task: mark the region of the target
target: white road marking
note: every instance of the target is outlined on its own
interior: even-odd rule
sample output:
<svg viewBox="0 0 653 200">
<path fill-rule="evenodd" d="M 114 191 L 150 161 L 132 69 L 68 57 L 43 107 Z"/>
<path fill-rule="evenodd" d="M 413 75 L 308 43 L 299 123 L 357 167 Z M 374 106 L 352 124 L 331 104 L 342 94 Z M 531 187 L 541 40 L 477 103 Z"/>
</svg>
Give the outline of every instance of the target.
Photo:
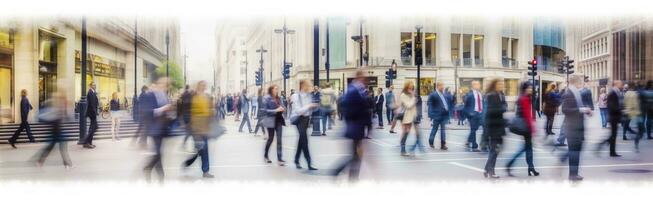
<svg viewBox="0 0 653 200">
<path fill-rule="evenodd" d="M 456 162 L 447 162 L 450 164 L 454 165 L 468 169 L 479 172 L 485 172 L 485 170 L 472 166 Z"/>
</svg>

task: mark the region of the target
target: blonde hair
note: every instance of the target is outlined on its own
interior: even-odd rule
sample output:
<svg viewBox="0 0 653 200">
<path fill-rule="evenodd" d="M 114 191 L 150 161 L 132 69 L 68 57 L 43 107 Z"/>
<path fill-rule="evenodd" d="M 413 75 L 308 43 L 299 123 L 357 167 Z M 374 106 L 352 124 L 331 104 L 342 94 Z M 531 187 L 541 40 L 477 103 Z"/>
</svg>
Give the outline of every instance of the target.
<svg viewBox="0 0 653 200">
<path fill-rule="evenodd" d="M 118 99 L 118 95 L 117 92 L 113 92 L 112 95 L 112 99 L 117 100 Z"/>
<path fill-rule="evenodd" d="M 411 87 L 413 88 L 411 89 L 414 89 L 414 85 L 413 81 L 409 80 L 405 82 L 403 86 L 402 92 L 404 93 L 408 93 L 408 88 Z"/>
</svg>

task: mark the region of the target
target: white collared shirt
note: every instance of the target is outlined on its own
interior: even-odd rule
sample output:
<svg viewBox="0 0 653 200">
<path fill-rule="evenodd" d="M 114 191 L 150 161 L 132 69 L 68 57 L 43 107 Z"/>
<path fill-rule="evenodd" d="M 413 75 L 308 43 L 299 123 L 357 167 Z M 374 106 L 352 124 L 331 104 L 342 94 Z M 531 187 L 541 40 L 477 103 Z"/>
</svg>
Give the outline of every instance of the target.
<svg viewBox="0 0 653 200">
<path fill-rule="evenodd" d="M 474 110 L 477 111 L 481 111 L 482 107 L 483 100 L 483 96 L 477 90 L 473 90 L 475 106 Z M 480 98 L 480 101 L 476 101 L 479 100 Z"/>
</svg>

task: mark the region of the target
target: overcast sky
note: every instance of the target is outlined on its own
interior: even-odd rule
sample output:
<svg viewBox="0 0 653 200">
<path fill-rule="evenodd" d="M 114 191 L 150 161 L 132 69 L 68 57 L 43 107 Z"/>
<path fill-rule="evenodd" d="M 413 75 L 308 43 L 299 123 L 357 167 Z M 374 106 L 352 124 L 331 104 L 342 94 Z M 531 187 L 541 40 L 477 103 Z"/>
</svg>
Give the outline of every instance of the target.
<svg viewBox="0 0 653 200">
<path fill-rule="evenodd" d="M 187 78 L 189 83 L 192 84 L 200 80 L 206 80 L 211 86 L 213 81 L 212 68 L 212 64 L 215 59 L 215 19 L 211 18 L 184 17 L 180 18 L 181 44 L 181 50 L 182 59 L 180 63 L 183 68 L 183 57 L 185 53 L 187 56 L 186 64 L 187 66 Z"/>
</svg>

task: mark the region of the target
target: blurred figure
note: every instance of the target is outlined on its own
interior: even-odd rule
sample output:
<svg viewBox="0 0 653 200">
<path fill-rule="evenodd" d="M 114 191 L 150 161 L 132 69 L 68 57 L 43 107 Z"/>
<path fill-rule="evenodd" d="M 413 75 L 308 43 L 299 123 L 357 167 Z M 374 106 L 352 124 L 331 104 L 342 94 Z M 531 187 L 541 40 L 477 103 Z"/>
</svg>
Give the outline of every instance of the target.
<svg viewBox="0 0 653 200">
<path fill-rule="evenodd" d="M 138 140 L 141 145 L 145 145 L 147 140 L 147 134 L 144 132 L 149 128 L 147 128 L 150 122 L 151 122 L 151 118 L 145 113 L 148 113 L 144 109 L 145 95 L 148 91 L 149 89 L 146 85 L 142 86 L 140 95 L 138 97 L 138 110 L 137 108 L 138 114 L 138 127 L 136 133 L 136 137 L 133 138 L 132 142 Z"/>
<path fill-rule="evenodd" d="M 643 102 L 641 106 L 643 109 L 643 115 L 645 116 L 646 120 L 645 124 L 646 124 L 647 139 L 651 140 L 653 137 L 652 133 L 653 131 L 653 80 L 648 80 L 646 84 L 646 89 L 642 91 L 641 95 L 643 100 L 641 101 Z"/>
<path fill-rule="evenodd" d="M 374 99 L 374 91 L 370 91 L 368 88 L 366 91 L 366 94 L 368 94 L 366 99 L 368 104 L 367 109 L 365 111 L 368 116 L 368 120 L 365 125 L 366 126 L 366 130 L 365 139 L 371 139 L 372 131 L 372 120 L 374 117 L 375 100 Z"/>
<path fill-rule="evenodd" d="M 21 92 L 20 110 L 21 112 L 21 122 L 19 127 L 14 133 L 10 139 L 8 139 L 8 143 L 14 148 L 16 148 L 15 144 L 20 134 L 23 130 L 25 130 L 28 138 L 31 143 L 34 143 L 35 141 L 34 137 L 33 137 L 28 119 L 29 113 L 33 108 L 27 97 L 27 90 L 23 89 Z"/>
<path fill-rule="evenodd" d="M 236 93 L 234 93 L 234 103 L 233 108 L 235 115 L 235 120 L 233 121 L 240 121 L 240 117 L 242 109 L 241 104 L 241 96 Z"/>
<path fill-rule="evenodd" d="M 232 113 L 233 111 L 233 98 L 231 94 L 227 94 L 226 101 L 227 114 L 234 114 Z"/>
<path fill-rule="evenodd" d="M 592 99 L 592 93 L 588 83 L 586 82 L 584 82 L 583 87 L 580 91 L 583 104 L 587 107 L 590 108 L 591 111 L 594 111 L 595 107 L 595 106 Z"/>
<path fill-rule="evenodd" d="M 323 88 L 321 92 L 320 103 L 320 110 L 322 114 L 322 118 L 321 119 L 322 125 L 321 127 L 322 131 L 322 135 L 326 135 L 327 126 L 329 130 L 331 130 L 334 124 L 333 113 L 334 115 L 334 102 L 335 104 L 337 98 L 335 92 L 332 88 L 332 83 L 327 83 L 324 89 Z M 294 109 L 292 107 L 291 111 Z M 291 100 L 294 101 L 294 99 Z M 327 125 L 328 122 L 328 127 Z"/>
<path fill-rule="evenodd" d="M 343 102 L 342 102 L 344 98 L 343 99 L 344 95 L 342 92 L 341 92 L 336 101 L 337 105 L 337 111 L 339 118 L 339 120 L 343 120 L 343 111 L 344 113 L 343 106 Z"/>
<path fill-rule="evenodd" d="M 517 152 L 507 164 L 506 169 L 508 176 L 513 176 L 511 172 L 511 168 L 516 160 L 522 153 L 526 154 L 525 158 L 528 166 L 528 176 L 539 176 L 539 172 L 536 171 L 534 166 L 533 159 L 533 146 L 532 139 L 536 132 L 534 115 L 532 107 L 532 103 L 533 89 L 532 83 L 526 81 L 521 84 L 520 91 L 520 95 L 517 100 L 516 117 L 520 117 L 526 122 L 527 132 L 523 133 L 524 141 L 524 147 Z M 499 85 L 503 85 L 503 83 L 499 83 Z"/>
<path fill-rule="evenodd" d="M 602 87 L 600 90 L 600 94 L 598 98 L 598 105 L 600 112 L 601 120 L 602 124 L 602 128 L 606 128 L 607 126 L 608 115 L 607 98 L 606 88 Z"/>
<path fill-rule="evenodd" d="M 417 102 L 417 98 L 415 96 L 415 87 L 413 81 L 406 81 L 403 88 L 402 93 L 399 98 L 400 109 L 401 109 L 403 113 L 403 117 L 401 121 L 402 127 L 402 135 L 400 143 L 401 147 L 401 156 L 409 156 L 406 150 L 406 141 L 409 133 L 414 125 L 416 125 L 417 112 L 417 108 L 416 106 Z M 419 128 L 416 127 L 415 135 L 416 137 L 416 141 L 414 147 L 409 151 L 414 154 L 414 150 L 419 147 L 421 148 L 421 140 L 419 134 Z"/>
<path fill-rule="evenodd" d="M 369 110 L 369 105 L 366 99 L 368 95 L 366 91 L 365 75 L 363 71 L 358 70 L 355 77 L 348 86 L 347 91 L 343 96 L 343 113 L 346 125 L 344 136 L 352 140 L 351 152 L 352 156 L 347 160 L 339 165 L 334 172 L 333 176 L 336 176 L 346 168 L 349 167 L 349 181 L 356 181 L 358 178 L 363 153 L 362 151 L 361 142 L 364 136 L 366 123 L 369 121 L 369 115 L 365 112 L 359 112 L 362 110 Z"/>
<path fill-rule="evenodd" d="M 190 122 L 192 136 L 194 140 L 197 152 L 183 163 L 183 167 L 188 167 L 193 164 L 197 157 L 201 157 L 201 168 L 204 178 L 214 178 L 214 175 L 209 173 L 209 149 L 208 136 L 210 129 L 210 125 L 212 122 L 212 111 L 210 97 L 205 93 L 206 89 L 206 81 L 198 81 L 194 94 L 191 99 L 191 103 L 190 110 L 192 118 Z"/>
<path fill-rule="evenodd" d="M 120 101 L 116 92 L 115 92 L 113 93 L 112 94 L 112 98 L 110 102 L 110 111 L 112 124 L 111 125 L 111 129 L 112 139 L 115 141 L 121 139 L 118 137 L 122 113 L 119 106 L 121 106 Z"/>
<path fill-rule="evenodd" d="M 258 98 L 260 95 L 260 93 L 256 93 L 255 95 L 251 97 L 250 101 L 251 107 L 251 115 L 250 117 L 254 118 L 252 119 L 257 119 L 258 103 Z"/>
<path fill-rule="evenodd" d="M 504 83 L 499 79 L 494 79 L 489 84 L 486 90 L 487 107 L 484 116 L 485 120 L 483 130 L 483 135 L 487 137 L 488 153 L 488 159 L 484 168 L 485 172 L 483 173 L 485 178 L 499 179 L 499 177 L 495 172 L 496 161 L 503 144 L 503 137 L 505 134 L 506 123 L 503 117 L 507 107 L 504 94 Z"/>
<path fill-rule="evenodd" d="M 90 118 L 90 123 L 89 130 L 85 137 L 81 143 L 83 144 L 83 148 L 92 149 L 96 147 L 96 146 L 92 144 L 93 139 L 96 132 L 98 128 L 97 120 L 98 112 L 99 101 L 97 95 L 96 89 L 96 85 L 93 81 L 89 85 L 89 89 L 86 96 L 87 100 L 87 104 L 86 117 Z"/>
<path fill-rule="evenodd" d="M 256 117 L 257 121 L 254 132 L 254 135 L 257 136 L 257 134 L 259 129 L 259 127 L 262 132 L 263 135 L 265 135 L 265 129 L 262 125 L 262 118 L 264 114 L 264 113 L 261 112 L 261 110 L 263 103 L 263 88 L 259 88 L 257 93 L 255 101 L 257 102 L 257 105 L 262 105 L 258 107 L 257 106 Z"/>
<path fill-rule="evenodd" d="M 394 111 L 393 113 L 395 101 L 394 93 L 393 92 L 394 88 L 392 85 L 386 89 L 389 90 L 386 92 L 385 97 L 385 103 L 386 115 L 388 123 L 388 125 L 392 125 L 390 124 L 394 121 L 393 119 Z"/>
<path fill-rule="evenodd" d="M 450 119 L 454 117 L 454 107 L 455 107 L 454 103 L 456 100 L 456 95 L 451 92 L 449 87 L 446 87 L 444 91 L 444 93 L 440 92 L 443 94 L 444 94 L 445 98 L 448 102 L 449 103 L 448 108 L 448 115 L 447 124 L 451 124 L 451 123 Z"/>
<path fill-rule="evenodd" d="M 51 138 L 45 146 L 35 155 L 37 166 L 41 167 L 56 144 L 59 144 L 59 151 L 61 155 L 64 167 L 68 169 L 72 167 L 72 163 L 67 150 L 67 145 L 61 129 L 61 123 L 67 120 L 67 104 L 68 106 L 67 98 L 63 89 L 60 87 L 57 92 L 54 93 L 52 99 L 46 101 L 44 109 L 41 109 L 38 117 L 40 121 L 44 122 L 48 125 L 49 135 Z"/>
<path fill-rule="evenodd" d="M 276 133 L 277 141 L 276 148 L 277 146 L 277 161 L 280 166 L 285 166 L 285 162 L 282 158 L 282 129 L 285 124 L 285 119 L 283 115 L 284 111 L 286 110 L 279 95 L 279 91 L 278 86 L 273 85 L 268 88 L 268 93 L 265 97 L 260 111 L 264 113 L 263 118 L 261 122 L 263 127 L 267 128 L 268 136 L 265 148 L 264 159 L 265 163 L 272 163 L 268 156 L 269 150 Z"/>
<path fill-rule="evenodd" d="M 279 104 L 285 108 L 289 108 L 289 104 L 293 103 L 289 101 L 287 97 L 286 91 L 281 91 L 281 97 L 280 95 L 281 104 Z M 284 118 L 287 117 L 287 113 L 290 112 L 290 111 L 286 112 L 282 112 L 282 114 Z"/>
<path fill-rule="evenodd" d="M 630 125 L 631 123 L 631 118 L 622 110 L 622 121 L 622 125 L 621 123 L 623 129 L 622 134 L 623 138 L 622 139 L 624 140 L 628 140 L 627 134 L 629 133 L 636 134 L 637 132 L 632 129 Z M 627 91 L 630 91 L 630 87 L 629 84 L 624 84 L 622 91 L 621 89 L 622 99 L 622 109 L 624 108 L 626 106 L 624 105 L 623 104 L 623 99 Z"/>
<path fill-rule="evenodd" d="M 569 180 L 576 181 L 583 180 L 583 177 L 579 175 L 580 153 L 581 152 L 584 139 L 585 123 L 584 115 L 591 115 L 591 111 L 582 101 L 580 90 L 583 84 L 581 77 L 576 75 L 571 75 L 569 79 L 569 83 L 562 96 L 562 105 L 561 109 L 565 116 L 561 132 L 565 132 L 568 143 L 568 152 L 560 161 L 564 161 L 569 158 Z"/>
<path fill-rule="evenodd" d="M 436 88 L 429 96 L 427 102 L 428 111 L 428 115 L 432 122 L 432 127 L 429 138 L 429 144 L 431 148 L 435 148 L 434 144 L 435 136 L 439 128 L 440 130 L 440 150 L 447 150 L 446 141 L 446 137 L 445 126 L 449 118 L 449 112 L 451 104 L 447 98 L 444 93 L 444 85 L 441 81 L 436 83 Z"/>
<path fill-rule="evenodd" d="M 154 153 L 146 164 L 144 171 L 145 176 L 148 183 L 151 179 L 151 172 L 155 167 L 160 181 L 163 181 L 164 175 L 164 171 L 162 165 L 162 151 L 163 139 L 170 133 L 170 124 L 172 120 L 169 116 L 171 112 L 174 112 L 174 108 L 170 103 L 170 101 L 167 95 L 169 81 L 164 76 L 158 79 L 151 92 L 146 93 L 144 104 L 145 106 L 145 110 L 152 119 L 148 132 L 154 143 Z"/>
<path fill-rule="evenodd" d="M 555 118 L 555 116 L 561 103 L 561 97 L 556 84 L 554 83 L 550 83 L 552 84 L 549 84 L 545 92 L 544 104 L 544 113 L 546 117 L 546 125 L 545 130 L 546 136 L 552 135 L 556 135 L 555 134 L 552 130 L 553 130 L 553 125 Z"/>
<path fill-rule="evenodd" d="M 482 116 L 484 107 L 483 105 L 484 101 L 483 96 L 480 91 L 481 86 L 479 81 L 472 81 L 471 85 L 473 90 L 470 90 L 464 98 L 464 111 L 469 120 L 470 126 L 470 132 L 468 136 L 467 141 L 465 144 L 466 148 L 473 152 L 479 152 L 478 148 L 478 144 L 476 138 L 476 132 L 481 124 Z"/>
<path fill-rule="evenodd" d="M 249 118 L 250 117 L 249 114 L 250 107 L 249 106 L 250 100 L 247 96 L 247 91 L 245 90 L 243 90 L 241 95 L 240 98 L 240 109 L 243 115 L 241 123 L 239 127 L 239 132 L 242 132 L 243 127 L 245 124 L 246 122 L 249 133 L 253 133 L 251 126 L 251 124 Z"/>
<path fill-rule="evenodd" d="M 621 157 L 616 152 L 616 140 L 618 129 L 619 124 L 622 121 L 623 101 L 624 98 L 621 90 L 623 87 L 623 83 L 619 80 L 613 80 L 613 86 L 608 96 L 607 102 L 608 106 L 609 117 L 611 133 L 609 138 L 598 145 L 599 150 L 604 144 L 608 144 L 610 147 L 610 157 Z M 625 132 L 624 130 L 624 140 L 625 138 Z"/>
<path fill-rule="evenodd" d="M 190 86 L 186 84 L 184 91 L 181 95 L 178 102 L 178 114 L 182 119 L 184 123 L 185 131 L 185 135 L 182 144 L 182 149 L 185 145 L 187 140 L 192 136 L 191 133 L 191 124 L 190 126 L 191 120 L 191 102 L 194 95 L 193 91 L 191 91 Z"/>
<path fill-rule="evenodd" d="M 633 120 L 637 124 L 638 130 L 636 133 L 635 142 L 634 140 L 635 148 L 636 152 L 639 152 L 639 142 L 643 135 L 644 130 L 644 126 L 643 121 L 641 115 L 640 103 L 639 88 L 639 84 L 635 84 L 625 92 L 624 97 L 624 112 L 628 117 L 632 122 Z M 628 124 L 623 124 L 629 126 L 629 122 Z"/>
<path fill-rule="evenodd" d="M 304 79 L 299 82 L 299 93 L 296 93 L 291 96 L 292 106 L 292 112 L 290 115 L 290 119 L 293 124 L 297 127 L 299 137 L 294 162 L 297 169 L 302 169 L 301 165 L 299 160 L 302 153 L 303 153 L 306 160 L 307 164 L 309 170 L 318 170 L 312 166 L 312 164 L 308 146 L 308 138 L 307 131 L 311 115 L 313 111 L 317 109 L 319 105 L 317 103 L 313 103 L 312 99 L 312 95 L 309 93 L 311 89 L 311 84 L 308 80 Z"/>
</svg>

